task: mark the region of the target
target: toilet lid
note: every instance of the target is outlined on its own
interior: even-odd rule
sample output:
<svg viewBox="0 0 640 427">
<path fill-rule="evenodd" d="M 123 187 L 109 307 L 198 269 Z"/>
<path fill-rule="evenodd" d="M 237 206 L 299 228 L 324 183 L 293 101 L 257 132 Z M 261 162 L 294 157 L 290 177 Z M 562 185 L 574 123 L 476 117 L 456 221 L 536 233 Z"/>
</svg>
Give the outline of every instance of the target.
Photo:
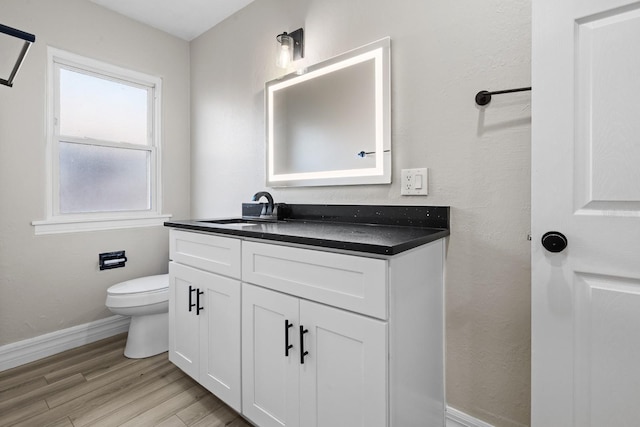
<svg viewBox="0 0 640 427">
<path fill-rule="evenodd" d="M 116 284 L 112 286 L 108 289 L 108 294 L 115 295 L 130 294 L 151 292 L 162 291 L 167 289 L 169 285 L 169 279 L 168 274 L 161 274 L 163 275 L 148 276 L 134 279 Z"/>
</svg>

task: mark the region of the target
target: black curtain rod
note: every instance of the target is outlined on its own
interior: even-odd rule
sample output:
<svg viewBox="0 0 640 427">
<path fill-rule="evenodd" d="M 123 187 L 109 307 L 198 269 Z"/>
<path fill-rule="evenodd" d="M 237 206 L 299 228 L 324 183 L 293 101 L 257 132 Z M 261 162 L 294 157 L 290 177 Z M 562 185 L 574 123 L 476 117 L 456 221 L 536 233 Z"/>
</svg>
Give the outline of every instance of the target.
<svg viewBox="0 0 640 427">
<path fill-rule="evenodd" d="M 478 92 L 475 97 L 476 104 L 482 106 L 489 104 L 492 98 L 492 95 L 495 95 L 509 93 L 525 91 L 529 91 L 533 88 L 529 87 L 520 88 L 512 89 L 497 91 L 490 92 L 485 90 Z"/>
</svg>

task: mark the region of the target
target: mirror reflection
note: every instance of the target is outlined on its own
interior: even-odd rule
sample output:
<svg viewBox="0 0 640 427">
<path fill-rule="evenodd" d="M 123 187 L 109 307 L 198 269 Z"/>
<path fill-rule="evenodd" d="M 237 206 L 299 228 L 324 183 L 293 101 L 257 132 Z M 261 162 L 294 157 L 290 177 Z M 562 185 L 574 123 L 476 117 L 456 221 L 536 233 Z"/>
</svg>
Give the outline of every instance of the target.
<svg viewBox="0 0 640 427">
<path fill-rule="evenodd" d="M 268 147 L 267 186 L 341 185 L 390 183 L 390 145 L 389 56 L 390 42 L 387 38 L 311 67 L 303 74 L 291 74 L 266 84 L 267 110 L 267 143 Z"/>
</svg>

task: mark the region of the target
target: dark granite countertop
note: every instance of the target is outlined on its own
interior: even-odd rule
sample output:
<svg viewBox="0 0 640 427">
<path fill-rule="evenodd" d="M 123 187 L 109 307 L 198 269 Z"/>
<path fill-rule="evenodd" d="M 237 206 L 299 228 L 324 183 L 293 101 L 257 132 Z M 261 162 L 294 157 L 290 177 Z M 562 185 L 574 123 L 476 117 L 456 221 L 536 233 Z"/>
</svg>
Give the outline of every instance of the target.
<svg viewBox="0 0 640 427">
<path fill-rule="evenodd" d="M 449 207 L 392 206 L 308 205 L 286 205 L 288 218 L 274 222 L 267 222 L 252 217 L 249 223 L 233 224 L 215 223 L 210 220 L 187 220 L 167 221 L 164 225 L 173 228 L 230 235 L 239 237 L 306 245 L 334 249 L 382 255 L 393 255 L 445 237 L 449 235 Z"/>
</svg>

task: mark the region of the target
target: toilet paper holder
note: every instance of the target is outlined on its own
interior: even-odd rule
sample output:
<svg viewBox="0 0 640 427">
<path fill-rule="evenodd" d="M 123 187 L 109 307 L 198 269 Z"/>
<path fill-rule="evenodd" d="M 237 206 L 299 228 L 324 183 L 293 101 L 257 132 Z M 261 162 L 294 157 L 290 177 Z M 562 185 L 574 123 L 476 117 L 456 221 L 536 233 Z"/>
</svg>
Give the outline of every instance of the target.
<svg viewBox="0 0 640 427">
<path fill-rule="evenodd" d="M 101 270 L 117 268 L 124 267 L 128 257 L 125 256 L 125 250 L 121 251 L 118 251 L 102 253 L 99 254 L 99 269 Z"/>
</svg>

